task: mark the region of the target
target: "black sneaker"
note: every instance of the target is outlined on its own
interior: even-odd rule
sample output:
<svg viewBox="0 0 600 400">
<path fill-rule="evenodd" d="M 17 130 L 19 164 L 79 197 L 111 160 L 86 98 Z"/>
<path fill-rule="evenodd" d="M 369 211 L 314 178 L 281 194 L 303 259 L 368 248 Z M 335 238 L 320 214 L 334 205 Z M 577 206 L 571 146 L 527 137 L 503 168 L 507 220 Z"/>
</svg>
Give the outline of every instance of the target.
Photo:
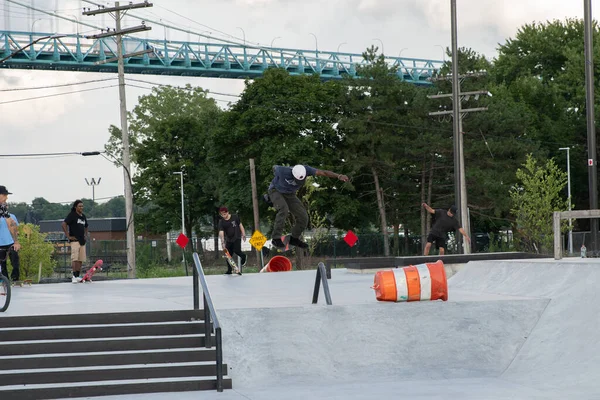
<svg viewBox="0 0 600 400">
<path fill-rule="evenodd" d="M 272 239 L 272 241 L 271 241 L 273 245 L 274 246 L 278 248 L 285 248 L 286 246 L 280 238 L 274 238 L 276 239 Z"/>
<path fill-rule="evenodd" d="M 290 237 L 289 244 L 304 249 L 309 247 L 307 243 L 304 242 L 299 239 L 292 237 Z"/>
<path fill-rule="evenodd" d="M 230 270 L 224 273 L 226 275 L 231 275 L 232 273 L 232 271 Z"/>
</svg>

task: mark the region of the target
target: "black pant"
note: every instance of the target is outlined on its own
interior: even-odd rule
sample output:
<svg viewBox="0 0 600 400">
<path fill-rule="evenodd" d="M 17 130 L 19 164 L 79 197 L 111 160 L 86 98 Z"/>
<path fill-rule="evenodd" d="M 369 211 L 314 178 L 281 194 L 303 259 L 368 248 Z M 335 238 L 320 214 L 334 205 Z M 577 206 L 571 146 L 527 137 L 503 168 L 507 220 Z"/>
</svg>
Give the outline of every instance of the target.
<svg viewBox="0 0 600 400">
<path fill-rule="evenodd" d="M 285 194 L 279 192 L 275 190 L 271 190 L 269 193 L 270 198 L 276 208 L 277 212 L 271 237 L 272 239 L 279 238 L 283 232 L 288 214 L 292 214 L 294 218 L 294 224 L 291 230 L 291 236 L 297 239 L 299 239 L 305 229 L 307 228 L 309 220 L 308 214 L 300 199 L 297 197 L 295 193 Z"/>
<path fill-rule="evenodd" d="M 12 244 L 10 245 L 0 246 L 0 271 L 3 275 L 7 277 L 9 276 L 7 268 L 7 262 Z"/>
<path fill-rule="evenodd" d="M 9 252 L 9 257 L 12 265 L 11 278 L 12 281 L 19 281 L 20 279 L 20 257 L 18 252 L 13 249 L 12 248 Z"/>
<path fill-rule="evenodd" d="M 245 264 L 247 257 L 242 251 L 241 246 L 241 239 L 238 239 L 232 242 L 226 242 L 226 247 L 231 256 L 233 257 L 236 262 L 234 255 L 238 255 L 241 259 L 241 263 L 242 264 L 237 267 L 241 267 L 241 265 Z M 227 267 L 227 272 L 230 273 L 232 272 L 232 269 L 226 259 Z"/>
</svg>

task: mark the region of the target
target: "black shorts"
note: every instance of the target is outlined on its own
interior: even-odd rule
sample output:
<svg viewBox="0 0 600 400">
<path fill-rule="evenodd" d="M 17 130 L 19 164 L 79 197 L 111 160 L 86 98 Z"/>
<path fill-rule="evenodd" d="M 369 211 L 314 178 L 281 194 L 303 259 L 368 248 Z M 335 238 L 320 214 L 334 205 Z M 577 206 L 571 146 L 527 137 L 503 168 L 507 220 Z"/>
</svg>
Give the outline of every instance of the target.
<svg viewBox="0 0 600 400">
<path fill-rule="evenodd" d="M 430 233 L 427 238 L 427 242 L 435 243 L 435 245 L 439 248 L 445 248 L 446 246 L 446 239 Z"/>
</svg>

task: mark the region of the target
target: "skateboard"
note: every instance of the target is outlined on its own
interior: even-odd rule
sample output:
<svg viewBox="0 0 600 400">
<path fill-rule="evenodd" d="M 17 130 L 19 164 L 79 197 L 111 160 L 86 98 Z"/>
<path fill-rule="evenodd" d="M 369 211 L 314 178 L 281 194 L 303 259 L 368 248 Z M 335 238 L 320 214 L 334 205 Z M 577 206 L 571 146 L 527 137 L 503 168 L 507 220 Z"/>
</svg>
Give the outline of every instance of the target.
<svg viewBox="0 0 600 400">
<path fill-rule="evenodd" d="M 32 285 L 32 280 L 28 279 L 24 280 L 12 281 L 11 284 L 14 287 L 25 287 L 23 286 L 31 287 Z"/>
<path fill-rule="evenodd" d="M 95 263 L 85 274 L 80 282 L 82 283 L 87 282 L 92 282 L 92 278 L 96 271 L 98 270 L 102 270 L 103 260 L 99 260 L 95 262 Z"/>
<path fill-rule="evenodd" d="M 241 275 L 242 275 L 241 271 L 237 265 L 235 261 L 227 249 L 224 249 L 225 256 L 227 260 L 228 263 L 236 274 Z"/>
<path fill-rule="evenodd" d="M 272 246 L 271 251 L 271 256 L 279 255 L 283 255 L 287 257 L 293 256 L 297 252 L 303 252 L 306 256 L 308 253 L 308 248 L 304 248 L 298 247 L 289 243 L 291 235 L 281 236 L 281 239 L 286 246 L 285 248 L 279 248 L 275 246 Z"/>
</svg>

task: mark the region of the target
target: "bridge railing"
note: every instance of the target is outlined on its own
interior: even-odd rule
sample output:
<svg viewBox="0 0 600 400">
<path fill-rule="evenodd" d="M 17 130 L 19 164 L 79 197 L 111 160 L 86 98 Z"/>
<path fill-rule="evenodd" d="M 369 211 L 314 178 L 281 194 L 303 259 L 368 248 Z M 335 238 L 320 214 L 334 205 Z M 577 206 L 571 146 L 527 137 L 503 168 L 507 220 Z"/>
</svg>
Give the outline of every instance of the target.
<svg viewBox="0 0 600 400">
<path fill-rule="evenodd" d="M 345 75 L 353 77 L 357 76 L 357 67 L 366 64 L 362 54 L 344 53 L 301 49 L 275 48 L 227 43 L 193 42 L 128 37 L 124 37 L 124 52 L 129 53 L 152 49 L 151 53 L 125 59 L 126 71 L 130 73 L 147 73 L 201 76 L 216 76 L 240 78 L 250 78 L 262 74 L 267 68 L 284 68 L 292 74 L 319 74 L 323 80 L 338 79 Z M 7 68 L 30 68 L 34 66 L 47 69 L 63 69 L 69 66 L 95 72 L 101 71 L 110 72 L 118 66 L 115 62 L 98 65 L 97 63 L 117 56 L 116 44 L 113 38 L 89 39 L 81 35 L 69 34 L 61 37 L 44 39 L 16 54 L 0 66 Z M 398 67 L 398 77 L 412 83 L 423 84 L 430 84 L 429 80 L 442 65 L 441 61 L 414 58 L 386 57 L 387 64 Z M 0 55 L 4 57 L 21 48 L 41 38 L 53 35 L 48 33 L 9 31 L 0 31 Z"/>
</svg>

